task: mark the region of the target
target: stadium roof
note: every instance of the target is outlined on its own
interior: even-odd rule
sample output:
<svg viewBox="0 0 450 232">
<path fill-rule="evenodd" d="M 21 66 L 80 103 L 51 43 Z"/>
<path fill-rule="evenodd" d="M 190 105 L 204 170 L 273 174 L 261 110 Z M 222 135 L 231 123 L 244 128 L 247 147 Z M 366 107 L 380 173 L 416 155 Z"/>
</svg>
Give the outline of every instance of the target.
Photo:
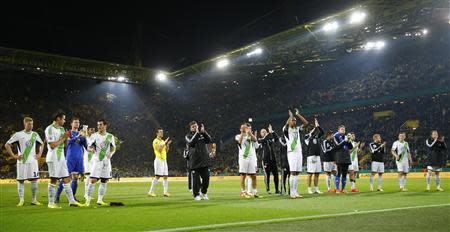
<svg viewBox="0 0 450 232">
<path fill-rule="evenodd" d="M 200 73 L 214 68 L 217 61 L 225 57 L 231 61 L 230 66 L 225 73 L 245 73 L 272 70 L 281 70 L 285 73 L 295 72 L 296 69 L 290 69 L 289 66 L 315 62 L 321 62 L 333 60 L 346 53 L 360 51 L 364 43 L 373 39 L 383 39 L 390 40 L 415 35 L 428 26 L 437 21 L 449 22 L 449 6 L 443 1 L 421 0 L 401 0 L 393 2 L 388 0 L 370 0 L 359 6 L 339 12 L 330 16 L 303 24 L 236 49 L 221 55 L 167 74 L 172 77 L 182 78 L 194 73 Z M 142 68 L 106 62 L 14 49 L 0 47 L 0 67 L 12 68 L 25 71 L 50 73 L 56 75 L 69 75 L 102 80 L 135 83 L 146 83 L 160 72 L 154 69 Z M 351 14 L 358 11 L 363 12 L 368 15 L 365 21 L 357 25 L 352 25 L 347 23 Z M 325 33 L 322 29 L 325 23 L 336 22 L 340 25 L 338 29 L 331 33 Z M 256 48 L 261 48 L 263 52 L 260 56 L 246 57 L 247 54 Z"/>
</svg>

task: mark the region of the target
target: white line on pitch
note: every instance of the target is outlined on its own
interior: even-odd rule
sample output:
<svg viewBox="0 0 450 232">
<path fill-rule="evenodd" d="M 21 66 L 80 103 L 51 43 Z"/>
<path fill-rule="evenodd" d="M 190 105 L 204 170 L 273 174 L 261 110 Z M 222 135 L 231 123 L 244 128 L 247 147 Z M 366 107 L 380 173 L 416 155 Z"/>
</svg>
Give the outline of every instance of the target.
<svg viewBox="0 0 450 232">
<path fill-rule="evenodd" d="M 450 206 L 450 202 L 446 204 L 427 205 L 393 208 L 357 211 L 340 213 L 334 214 L 328 214 L 305 216 L 297 217 L 281 218 L 262 220 L 250 221 L 236 222 L 217 224 L 204 225 L 200 226 L 184 227 L 171 228 L 167 229 L 157 230 L 152 230 L 155 232 L 164 232 L 187 231 L 198 230 L 213 229 L 224 228 L 228 227 L 241 226 L 245 226 L 261 224 L 268 224 L 273 223 L 293 221 L 302 220 L 316 219 L 336 217 L 352 215 L 361 214 L 368 214 L 373 213 L 394 211 L 403 210 L 424 208 L 441 207 L 446 206 Z"/>
</svg>

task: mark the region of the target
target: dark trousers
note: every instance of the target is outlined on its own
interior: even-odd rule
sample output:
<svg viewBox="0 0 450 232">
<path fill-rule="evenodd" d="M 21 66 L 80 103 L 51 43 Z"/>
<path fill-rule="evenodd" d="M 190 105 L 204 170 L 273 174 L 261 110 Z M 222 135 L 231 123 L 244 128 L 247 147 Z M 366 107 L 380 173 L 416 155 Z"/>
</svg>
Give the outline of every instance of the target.
<svg viewBox="0 0 450 232">
<path fill-rule="evenodd" d="M 278 171 L 277 167 L 276 162 L 272 161 L 272 162 L 265 163 L 263 162 L 264 173 L 265 177 L 264 179 L 265 181 L 266 191 L 270 191 L 270 175 L 272 172 L 272 174 L 274 178 L 275 191 L 278 192 L 279 192 L 279 182 Z"/>
<path fill-rule="evenodd" d="M 209 186 L 210 172 L 208 167 L 201 167 L 203 168 L 199 168 L 191 170 L 192 176 L 192 182 L 193 196 L 195 197 L 199 195 L 200 189 L 203 194 L 206 194 Z"/>
<path fill-rule="evenodd" d="M 290 190 L 289 181 L 288 184 L 288 188 L 286 188 L 286 181 L 290 176 L 290 172 L 289 168 L 283 168 L 281 169 L 282 171 L 282 183 L 281 190 L 282 194 L 290 194 Z"/>
<path fill-rule="evenodd" d="M 187 171 L 188 181 L 188 189 L 191 190 L 192 190 L 192 171 L 190 170 Z"/>
<path fill-rule="evenodd" d="M 335 178 L 335 182 L 336 190 L 340 188 L 339 187 L 340 180 L 342 181 L 342 185 L 341 189 L 344 190 L 346 185 L 346 180 L 348 172 L 348 168 L 349 164 L 337 164 L 337 175 Z"/>
</svg>

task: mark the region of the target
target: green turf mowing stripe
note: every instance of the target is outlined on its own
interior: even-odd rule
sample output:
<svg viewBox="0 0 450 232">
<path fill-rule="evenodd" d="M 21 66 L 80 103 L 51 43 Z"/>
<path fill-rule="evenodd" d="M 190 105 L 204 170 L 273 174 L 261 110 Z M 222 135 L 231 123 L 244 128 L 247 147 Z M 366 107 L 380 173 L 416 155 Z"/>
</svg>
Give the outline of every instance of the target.
<svg viewBox="0 0 450 232">
<path fill-rule="evenodd" d="M 418 206 L 402 207 L 396 208 L 378 209 L 372 210 L 354 211 L 345 213 L 329 214 L 316 215 L 297 217 L 279 218 L 264 220 L 248 221 L 227 223 L 217 224 L 213 224 L 200 226 L 184 227 L 173 228 L 158 230 L 152 230 L 155 232 L 164 232 L 185 231 L 204 230 L 224 228 L 230 227 L 255 225 L 264 224 L 302 220 L 309 220 L 327 218 L 346 216 L 353 215 L 366 214 L 395 211 L 402 210 L 414 209 L 427 208 L 439 207 L 450 206 L 450 202 L 446 204 L 424 205 Z"/>
</svg>

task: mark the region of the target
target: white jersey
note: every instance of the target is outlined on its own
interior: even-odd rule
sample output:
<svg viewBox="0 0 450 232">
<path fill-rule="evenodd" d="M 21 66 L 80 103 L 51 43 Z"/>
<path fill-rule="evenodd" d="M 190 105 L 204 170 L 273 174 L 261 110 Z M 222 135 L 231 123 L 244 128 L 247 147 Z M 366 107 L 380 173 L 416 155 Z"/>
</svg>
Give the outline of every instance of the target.
<svg viewBox="0 0 450 232">
<path fill-rule="evenodd" d="M 63 136 L 65 132 L 64 128 L 60 126 L 56 128 L 53 124 L 48 126 L 45 130 L 45 136 L 47 144 L 48 152 L 47 150 L 46 162 L 52 162 L 56 161 L 65 160 L 64 149 L 64 147 L 65 143 L 62 143 L 53 149 L 50 147 L 50 143 L 58 141 Z"/>
<path fill-rule="evenodd" d="M 101 161 L 110 153 L 111 147 L 111 146 L 115 148 L 116 147 L 115 142 L 115 138 L 112 134 L 108 133 L 106 133 L 103 135 L 97 132 L 92 135 L 89 140 L 88 146 L 94 146 L 95 153 L 93 159 L 96 161 Z"/>
<path fill-rule="evenodd" d="M 86 166 L 86 163 L 92 163 L 93 158 L 94 154 L 94 152 L 91 152 L 84 148 L 82 149 L 84 150 L 83 155 L 84 157 L 83 158 L 85 165 Z M 86 136 L 86 140 L 87 144 L 90 144 L 90 138 L 93 136 L 91 135 L 90 137 Z M 88 169 L 87 171 L 85 166 L 85 170 L 86 172 L 90 172 L 89 171 Z"/>
<path fill-rule="evenodd" d="M 352 142 L 353 150 L 350 154 L 350 158 L 352 163 L 356 162 L 357 164 L 358 162 L 358 156 L 359 148 L 355 145 L 357 145 L 357 142 L 353 141 Z"/>
<path fill-rule="evenodd" d="M 33 131 L 27 132 L 23 130 L 24 131 L 16 132 L 6 143 L 12 145 L 16 143 L 18 144 L 18 154 L 22 156 L 22 160 L 17 160 L 17 163 L 33 163 L 37 161 L 36 158 L 36 143 L 43 144 L 43 142 L 38 133 L 37 133 Z"/>
<path fill-rule="evenodd" d="M 391 150 L 396 151 L 397 155 L 399 156 L 399 160 L 396 162 L 401 162 L 406 161 L 406 162 L 408 161 L 408 157 L 407 156 L 409 155 L 410 151 L 408 142 L 405 141 L 401 142 L 398 140 L 396 141 L 395 141 L 393 145 Z"/>
<path fill-rule="evenodd" d="M 241 135 L 239 134 L 235 136 L 235 139 L 238 144 L 239 155 L 239 159 L 255 159 L 256 157 L 256 148 L 260 145 L 256 142 L 251 140 L 251 137 L 247 135 L 244 135 L 244 137 L 242 140 L 242 144 L 239 144 L 240 137 Z"/>
<path fill-rule="evenodd" d="M 300 127 L 297 127 L 291 128 L 289 125 L 286 130 L 286 126 L 284 126 L 283 129 L 284 135 L 286 140 L 287 150 L 288 152 L 292 152 L 302 154 L 302 149 L 300 135 L 300 131 L 304 130 Z"/>
</svg>

